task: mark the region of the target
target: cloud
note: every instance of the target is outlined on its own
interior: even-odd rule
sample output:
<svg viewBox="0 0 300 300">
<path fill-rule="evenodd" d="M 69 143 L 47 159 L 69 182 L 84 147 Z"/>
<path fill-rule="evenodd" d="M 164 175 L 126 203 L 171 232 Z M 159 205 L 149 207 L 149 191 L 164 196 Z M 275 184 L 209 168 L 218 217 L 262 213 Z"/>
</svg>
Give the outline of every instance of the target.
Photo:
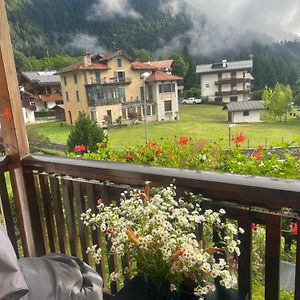
<svg viewBox="0 0 300 300">
<path fill-rule="evenodd" d="M 170 16 L 175 17 L 180 13 L 185 10 L 186 4 L 187 4 L 185 0 L 163 0 L 159 8 L 162 11 L 165 13 L 169 14 Z"/>
<path fill-rule="evenodd" d="M 96 52 L 101 53 L 106 52 L 104 48 L 99 45 L 98 42 L 97 37 L 93 36 L 83 33 L 78 33 L 71 36 L 71 40 L 67 45 L 66 47 L 73 49 L 79 50 L 83 52 Z"/>
<path fill-rule="evenodd" d="M 130 5 L 129 0 L 97 0 L 92 6 L 88 13 L 87 19 L 93 21 L 102 20 L 106 20 L 114 17 L 118 17 L 136 19 L 138 19 L 142 16 Z"/>
<path fill-rule="evenodd" d="M 294 40 L 299 38 L 298 33 L 300 33 L 300 2 L 297 0 L 233 0 L 173 0 L 169 0 L 160 8 L 165 12 L 169 12 L 170 15 L 174 17 L 183 12 L 187 16 L 191 23 L 190 29 L 184 33 L 176 36 L 169 42 L 161 41 L 162 48 L 157 51 L 156 55 L 161 56 L 165 56 L 176 50 L 180 50 L 186 43 L 192 54 L 198 56 L 215 54 L 227 50 L 250 46 L 255 41 L 264 44 L 272 43 L 277 40 Z"/>
<path fill-rule="evenodd" d="M 255 31 L 267 34 L 277 39 L 293 38 L 300 34 L 300 21 L 299 17 L 300 13 L 300 2 L 297 0 L 263 0 L 213 0 L 185 0 L 186 5 L 192 10 L 196 8 L 206 15 L 210 20 L 212 22 L 216 24 L 235 27 L 241 29 Z M 180 2 L 183 0 L 173 0 L 176 2 Z"/>
</svg>

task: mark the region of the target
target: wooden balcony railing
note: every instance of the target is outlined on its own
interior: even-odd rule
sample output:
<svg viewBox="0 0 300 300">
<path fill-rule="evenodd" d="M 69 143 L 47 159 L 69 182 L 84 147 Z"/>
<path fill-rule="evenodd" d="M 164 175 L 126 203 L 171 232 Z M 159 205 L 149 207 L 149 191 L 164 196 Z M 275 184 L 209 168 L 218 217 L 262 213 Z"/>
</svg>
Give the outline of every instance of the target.
<svg viewBox="0 0 300 300">
<path fill-rule="evenodd" d="M 218 208 L 223 207 L 227 210 L 226 218 L 237 221 L 246 232 L 241 236 L 241 255 L 238 260 L 239 288 L 240 292 L 251 299 L 252 268 L 252 222 L 264 224 L 266 228 L 265 263 L 265 299 L 272 300 L 279 299 L 280 254 L 281 232 L 281 221 L 285 212 L 281 209 L 286 208 L 293 209 L 294 212 L 300 211 L 300 185 L 298 180 L 283 180 L 261 177 L 245 176 L 199 171 L 145 166 L 121 163 L 63 158 L 32 155 L 26 157 L 21 161 L 26 182 L 27 195 L 30 200 L 31 220 L 36 247 L 39 255 L 52 252 L 60 252 L 75 255 L 94 265 L 89 256 L 85 251 L 88 245 L 97 244 L 108 251 L 109 247 L 101 233 L 85 228 L 80 219 L 80 214 L 88 208 L 96 209 L 97 199 L 101 197 L 105 204 L 120 199 L 120 193 L 126 189 L 142 187 L 147 180 L 151 181 L 153 186 L 167 185 L 174 181 L 179 195 L 186 191 L 202 194 L 206 199 L 203 203 L 204 207 Z M 120 287 L 119 283 L 108 284 L 108 274 L 128 265 L 126 259 L 108 255 L 101 264 L 95 267 L 103 277 L 105 286 L 115 293 Z M 300 299 L 300 231 L 298 231 L 297 244 L 295 299 Z M 9 159 L 7 157 L 0 165 L 1 196 L 7 205 L 6 187 L 4 183 L 3 174 L 7 171 Z M 11 219 L 9 209 L 4 208 L 5 217 Z M 16 248 L 16 242 L 12 231 L 10 235 Z M 300 218 L 298 214 L 294 213 L 293 217 Z M 124 283 L 129 278 L 123 277 Z M 9 225 L 11 231 L 13 226 Z"/>
<path fill-rule="evenodd" d="M 227 78 L 218 78 L 217 82 L 216 80 L 215 83 L 217 85 L 225 84 L 238 83 L 243 83 L 250 82 L 251 80 L 250 78 L 236 77 L 229 77 Z"/>
<path fill-rule="evenodd" d="M 223 91 L 219 91 L 215 92 L 215 96 L 219 96 L 232 95 L 245 94 L 249 94 L 251 92 L 251 88 L 244 88 L 246 89 L 241 89 L 239 90 L 235 89 Z"/>
</svg>

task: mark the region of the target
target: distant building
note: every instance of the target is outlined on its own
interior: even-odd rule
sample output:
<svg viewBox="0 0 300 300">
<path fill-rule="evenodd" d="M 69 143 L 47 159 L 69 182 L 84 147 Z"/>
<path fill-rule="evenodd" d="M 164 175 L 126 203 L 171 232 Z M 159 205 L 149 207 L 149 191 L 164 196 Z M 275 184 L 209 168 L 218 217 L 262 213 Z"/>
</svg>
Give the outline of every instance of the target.
<svg viewBox="0 0 300 300">
<path fill-rule="evenodd" d="M 172 61 L 154 62 L 143 63 L 139 61 L 134 61 L 125 51 L 118 51 L 112 54 L 98 55 L 86 55 L 78 62 L 60 70 L 58 73 L 61 78 L 62 91 L 67 124 L 73 124 L 76 120 L 80 112 L 85 112 L 101 126 L 108 126 L 112 124 L 121 116 L 125 122 L 131 122 L 131 120 L 143 120 L 145 115 L 144 113 L 145 105 L 144 98 L 146 101 L 146 113 L 148 121 L 155 120 L 173 120 L 178 118 L 178 108 L 177 81 L 183 78 L 169 74 L 170 68 Z"/>
<path fill-rule="evenodd" d="M 24 121 L 26 123 L 31 123 L 35 122 L 34 110 L 35 111 L 36 111 L 36 107 L 35 102 L 34 103 L 35 97 L 30 93 L 25 91 L 24 88 L 21 88 L 20 90 L 22 105 L 22 109 Z"/>
<path fill-rule="evenodd" d="M 32 101 L 34 102 L 37 111 L 45 109 L 50 109 L 56 105 L 63 104 L 63 100 L 61 92 L 61 88 L 60 77 L 57 75 L 55 75 L 56 71 L 39 71 L 37 72 L 22 72 L 19 81 L 22 89 L 26 92 L 30 93 L 33 97 Z"/>
<path fill-rule="evenodd" d="M 245 101 L 250 100 L 251 86 L 251 80 L 253 80 L 251 73 L 250 73 L 253 67 L 253 62 L 251 58 L 250 60 L 228 62 L 224 59 L 222 62 L 210 64 L 200 65 L 197 66 L 196 73 L 200 74 L 201 80 L 201 98 L 214 102 L 222 102 L 229 103 L 227 102 Z"/>
<path fill-rule="evenodd" d="M 228 111 L 228 122 L 231 123 L 251 123 L 260 122 L 260 117 L 261 113 L 264 109 L 264 106 L 262 102 L 258 101 L 238 101 L 240 102 L 235 102 L 226 104 L 223 109 Z"/>
</svg>

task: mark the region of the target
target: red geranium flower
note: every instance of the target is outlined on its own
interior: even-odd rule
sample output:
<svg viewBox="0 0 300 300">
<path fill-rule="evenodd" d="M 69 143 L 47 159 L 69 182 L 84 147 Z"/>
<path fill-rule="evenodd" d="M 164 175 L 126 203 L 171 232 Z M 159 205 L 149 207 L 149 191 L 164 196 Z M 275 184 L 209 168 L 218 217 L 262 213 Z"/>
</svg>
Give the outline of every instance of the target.
<svg viewBox="0 0 300 300">
<path fill-rule="evenodd" d="M 292 223 L 294 222 L 290 223 L 290 230 L 291 234 L 295 236 L 297 235 L 298 227 L 298 223 L 296 222 Z"/>
<path fill-rule="evenodd" d="M 180 145 L 187 145 L 189 141 L 189 138 L 185 136 L 181 136 L 183 137 L 180 137 L 179 142 Z"/>
<path fill-rule="evenodd" d="M 252 152 L 253 153 L 249 156 L 255 159 L 256 160 L 261 160 L 263 156 L 261 152 L 262 151 L 264 147 L 263 146 L 259 146 Z"/>
<path fill-rule="evenodd" d="M 12 116 L 11 112 L 9 108 L 5 108 L 4 114 L 4 118 L 7 120 L 9 120 L 13 117 Z"/>
<path fill-rule="evenodd" d="M 134 158 L 134 156 L 132 155 L 127 155 L 124 157 L 127 162 L 129 162 L 133 160 Z"/>
<path fill-rule="evenodd" d="M 255 233 L 257 230 L 257 224 L 256 223 L 252 223 L 252 229 Z"/>
<path fill-rule="evenodd" d="M 86 151 L 86 146 L 82 144 L 81 145 L 77 145 L 74 147 L 74 151 L 80 153 L 78 152 L 82 152 Z"/>
<path fill-rule="evenodd" d="M 231 141 L 235 143 L 237 145 L 242 144 L 245 140 L 246 139 L 245 135 L 241 132 L 238 136 L 236 133 L 236 135 L 231 137 Z"/>
</svg>

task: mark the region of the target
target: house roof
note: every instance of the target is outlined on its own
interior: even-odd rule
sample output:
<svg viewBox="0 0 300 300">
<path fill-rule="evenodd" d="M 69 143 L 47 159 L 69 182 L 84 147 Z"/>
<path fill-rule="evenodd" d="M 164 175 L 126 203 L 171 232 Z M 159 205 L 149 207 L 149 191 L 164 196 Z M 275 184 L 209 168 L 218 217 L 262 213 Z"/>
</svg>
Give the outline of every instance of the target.
<svg viewBox="0 0 300 300">
<path fill-rule="evenodd" d="M 84 58 L 81 59 L 81 60 L 70 65 L 58 71 L 56 74 L 60 74 L 69 72 L 77 70 L 105 70 L 109 69 L 107 65 L 103 63 L 93 63 L 93 62 L 89 65 L 85 65 Z"/>
<path fill-rule="evenodd" d="M 253 67 L 253 61 L 251 60 L 236 61 L 228 62 L 224 60 L 223 62 L 215 63 L 212 64 L 198 65 L 196 69 L 196 73 L 214 73 L 222 71 L 241 70 L 245 70 L 252 69 Z"/>
<path fill-rule="evenodd" d="M 171 58 L 170 60 L 166 60 L 152 61 L 148 62 L 148 64 L 158 69 L 170 69 L 173 62 L 173 61 Z"/>
<path fill-rule="evenodd" d="M 64 105 L 57 105 L 57 104 L 53 107 L 51 108 L 55 110 L 57 109 L 60 110 L 64 110 Z"/>
<path fill-rule="evenodd" d="M 102 61 L 106 61 L 110 60 L 115 57 L 118 56 L 123 56 L 127 58 L 128 60 L 133 61 L 135 60 L 124 51 L 123 50 L 119 50 L 115 52 L 110 54 L 107 53 L 100 55 L 102 58 L 101 60 L 100 58 L 100 62 Z"/>
<path fill-rule="evenodd" d="M 157 68 L 153 66 L 148 63 L 144 63 L 137 61 L 135 61 L 131 63 L 131 67 L 134 69 L 141 70 L 153 70 Z"/>
<path fill-rule="evenodd" d="M 25 72 L 21 72 L 22 76 L 30 82 L 36 84 L 44 85 L 49 84 L 55 84 L 59 85 L 60 83 L 60 76 L 56 75 L 56 71 L 54 70 L 50 71 L 43 71 Z"/>
<path fill-rule="evenodd" d="M 263 110 L 264 108 L 264 106 L 262 102 L 258 101 L 239 101 L 237 102 L 233 102 L 226 104 L 223 108 L 223 110 L 227 110 L 230 112 L 246 111 Z"/>
<path fill-rule="evenodd" d="M 165 72 L 154 70 L 151 75 L 145 80 L 146 82 L 157 81 L 172 81 L 181 80 L 184 78 L 175 75 L 169 74 Z"/>
</svg>

